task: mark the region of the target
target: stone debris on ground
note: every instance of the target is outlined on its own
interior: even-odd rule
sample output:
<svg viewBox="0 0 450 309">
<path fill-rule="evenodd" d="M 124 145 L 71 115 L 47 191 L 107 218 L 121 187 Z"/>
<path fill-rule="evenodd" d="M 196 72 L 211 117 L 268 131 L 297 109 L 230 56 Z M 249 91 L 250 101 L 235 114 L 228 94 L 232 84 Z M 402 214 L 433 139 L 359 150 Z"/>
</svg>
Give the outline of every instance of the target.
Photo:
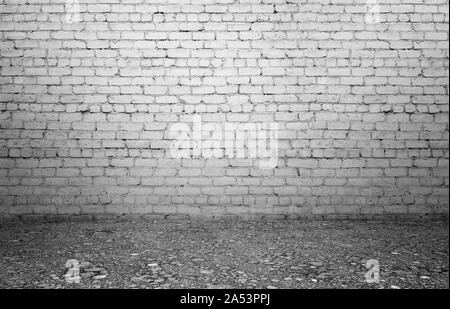
<svg viewBox="0 0 450 309">
<path fill-rule="evenodd" d="M 262 222 L 241 221 L 207 222 L 135 222 L 22 223 L 0 223 L 0 288 L 147 288 L 154 289 L 183 288 L 261 288 L 276 289 L 295 288 L 363 288 L 386 289 L 424 288 L 449 288 L 448 223 L 440 222 L 366 222 L 354 221 L 308 222 L 284 221 Z M 65 277 L 68 271 L 65 263 L 69 260 L 77 260 L 79 269 L 80 283 L 68 283 Z M 366 274 L 369 270 L 365 264 L 371 259 L 379 262 L 379 281 L 370 283 L 366 281 Z"/>
</svg>

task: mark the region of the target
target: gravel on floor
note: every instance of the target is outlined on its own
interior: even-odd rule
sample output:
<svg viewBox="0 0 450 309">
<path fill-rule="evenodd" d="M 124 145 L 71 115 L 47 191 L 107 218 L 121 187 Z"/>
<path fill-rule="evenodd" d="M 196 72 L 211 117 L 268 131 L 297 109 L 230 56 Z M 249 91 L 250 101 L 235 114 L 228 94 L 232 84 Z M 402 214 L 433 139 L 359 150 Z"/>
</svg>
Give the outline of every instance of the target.
<svg viewBox="0 0 450 309">
<path fill-rule="evenodd" d="M 0 223 L 0 288 L 277 288 L 449 288 L 449 251 L 448 222 L 393 222 L 377 223 L 341 221 L 317 222 L 275 221 L 271 222 L 233 221 L 215 222 L 181 222 L 159 221 L 151 223 L 139 221 L 122 222 L 32 223 Z M 367 260 L 379 261 L 379 282 L 366 283 Z M 81 283 L 67 283 L 66 273 L 73 280 L 75 263 L 66 268 L 67 260 L 77 260 Z"/>
</svg>

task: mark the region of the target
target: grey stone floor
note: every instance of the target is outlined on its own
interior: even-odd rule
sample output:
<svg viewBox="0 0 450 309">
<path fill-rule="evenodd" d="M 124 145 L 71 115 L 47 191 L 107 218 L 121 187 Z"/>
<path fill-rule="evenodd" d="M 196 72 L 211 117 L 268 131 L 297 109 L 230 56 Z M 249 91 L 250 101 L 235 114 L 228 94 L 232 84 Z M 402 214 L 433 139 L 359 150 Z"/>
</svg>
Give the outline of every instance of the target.
<svg viewBox="0 0 450 309">
<path fill-rule="evenodd" d="M 38 223 L 1 223 L 0 228 L 0 288 L 394 288 L 449 288 L 449 253 L 448 222 L 399 222 L 375 223 L 336 221 L 306 223 L 290 221 L 256 222 L 243 221 L 227 222 L 127 222 Z M 67 283 L 65 276 L 68 272 L 66 262 L 71 259 L 78 260 L 81 277 L 80 283 Z M 380 266 L 379 283 L 366 283 L 365 276 L 368 270 L 366 262 L 372 259 L 378 260 Z"/>
</svg>

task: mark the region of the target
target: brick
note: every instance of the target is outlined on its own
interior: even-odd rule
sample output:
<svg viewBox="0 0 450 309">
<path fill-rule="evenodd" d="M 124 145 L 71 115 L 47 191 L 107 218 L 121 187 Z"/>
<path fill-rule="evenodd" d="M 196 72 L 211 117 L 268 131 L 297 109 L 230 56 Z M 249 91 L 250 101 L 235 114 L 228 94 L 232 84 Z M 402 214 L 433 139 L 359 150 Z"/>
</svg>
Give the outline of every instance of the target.
<svg viewBox="0 0 450 309">
<path fill-rule="evenodd" d="M 381 20 L 372 24 L 362 22 L 368 8 L 351 0 L 336 0 L 330 5 L 308 1 L 300 5 L 291 1 L 190 1 L 149 4 L 118 0 L 113 3 L 89 3 L 83 6 L 83 25 L 52 22 L 48 16 L 65 12 L 63 6 L 34 1 L 31 6 L 20 0 L 2 5 L 6 20 L 1 24 L 0 129 L 0 194 L 7 208 L 0 210 L 0 215 L 25 214 L 32 216 L 113 215 L 144 213 L 164 219 L 169 214 L 175 219 L 190 216 L 223 216 L 256 218 L 260 209 L 264 218 L 284 218 L 294 209 L 326 218 L 348 218 L 361 215 L 448 212 L 448 201 L 443 200 L 448 184 L 448 10 L 441 0 L 432 1 L 418 0 L 381 6 Z M 171 159 L 169 150 L 174 138 L 168 131 L 177 122 L 188 125 L 192 137 L 192 118 L 199 115 L 207 124 L 234 125 L 246 123 L 276 123 L 278 148 L 275 169 L 259 169 L 259 159 L 230 157 L 212 158 L 193 156 L 183 159 Z M 186 147 L 196 149 L 195 143 L 188 143 Z"/>
</svg>

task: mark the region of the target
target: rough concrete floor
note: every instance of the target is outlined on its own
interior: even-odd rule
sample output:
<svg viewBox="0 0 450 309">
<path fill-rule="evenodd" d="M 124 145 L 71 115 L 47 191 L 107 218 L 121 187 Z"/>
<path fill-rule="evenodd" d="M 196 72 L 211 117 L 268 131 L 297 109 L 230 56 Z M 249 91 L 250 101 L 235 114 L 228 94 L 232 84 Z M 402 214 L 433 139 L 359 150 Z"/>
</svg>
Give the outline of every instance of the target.
<svg viewBox="0 0 450 309">
<path fill-rule="evenodd" d="M 392 223 L 336 222 L 319 222 L 309 223 L 282 221 L 273 222 L 169 222 L 37 223 L 4 223 L 0 225 L 0 288 L 7 288 L 449 288 L 449 252 L 448 223 L 438 222 Z M 80 264 L 81 280 L 79 284 L 65 282 L 66 261 L 75 258 Z M 366 262 L 371 259 L 379 260 L 380 267 L 380 283 L 365 283 Z"/>
</svg>

